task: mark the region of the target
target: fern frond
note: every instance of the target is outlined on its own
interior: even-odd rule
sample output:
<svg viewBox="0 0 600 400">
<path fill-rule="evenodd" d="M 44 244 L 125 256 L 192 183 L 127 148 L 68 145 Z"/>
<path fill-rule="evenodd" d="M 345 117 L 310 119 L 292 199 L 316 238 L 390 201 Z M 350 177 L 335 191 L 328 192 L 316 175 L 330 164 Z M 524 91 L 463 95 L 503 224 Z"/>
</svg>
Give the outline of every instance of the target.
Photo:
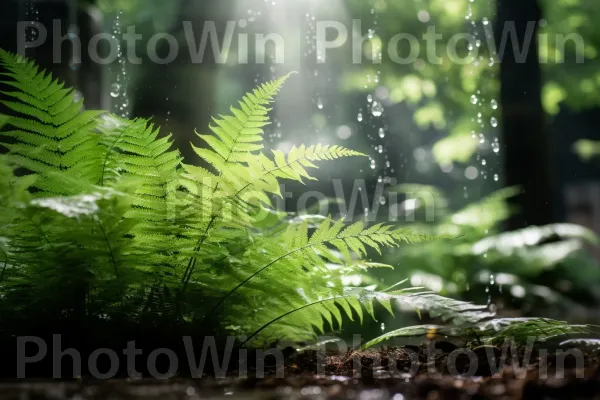
<svg viewBox="0 0 600 400">
<path fill-rule="evenodd" d="M 289 74 L 279 79 L 265 83 L 244 97 L 240 103 L 240 108 L 231 107 L 231 115 L 221 116 L 213 120 L 214 125 L 209 126 L 214 135 L 205 135 L 197 134 L 208 146 L 208 148 L 200 148 L 193 146 L 194 151 L 214 168 L 218 175 L 222 176 L 224 172 L 232 172 L 228 167 L 232 164 L 248 162 L 252 158 L 254 153 L 262 149 L 263 133 L 263 128 L 270 123 L 268 114 L 270 110 L 269 106 L 289 76 Z M 228 175 L 227 179 L 234 179 Z"/>
<path fill-rule="evenodd" d="M 537 341 L 546 341 L 558 337 L 581 335 L 600 334 L 600 327 L 589 325 L 572 325 L 562 321 L 543 318 L 499 318 L 475 323 L 470 323 L 460 326 L 425 325 L 406 327 L 388 332 L 364 344 L 361 349 L 366 349 L 398 337 L 411 337 L 422 336 L 432 333 L 452 337 L 458 337 L 475 340 L 488 344 L 500 345 L 508 341 L 513 341 L 518 344 L 526 344 L 531 337 Z"/>
<path fill-rule="evenodd" d="M 243 344 L 249 342 L 262 332 L 266 330 L 276 323 L 292 314 L 297 323 L 301 321 L 313 325 L 316 329 L 323 331 L 322 319 L 327 321 L 332 328 L 336 322 L 340 327 L 343 320 L 342 312 L 351 319 L 355 312 L 362 321 L 364 308 L 371 317 L 375 318 L 374 306 L 376 302 L 385 308 L 393 315 L 392 303 L 394 302 L 414 310 L 423 310 L 433 314 L 435 310 L 445 320 L 453 320 L 457 323 L 469 322 L 474 323 L 494 315 L 484 307 L 442 297 L 429 292 L 419 292 L 413 293 L 402 291 L 391 293 L 373 291 L 362 288 L 346 288 L 343 294 L 319 299 L 303 304 L 284 313 L 267 322 L 249 336 Z"/>
<path fill-rule="evenodd" d="M 0 134 L 13 140 L 0 142 L 9 152 L 11 161 L 42 177 L 36 181 L 36 187 L 46 193 L 57 195 L 65 195 L 74 194 L 73 188 L 62 185 L 57 175 L 75 177 L 89 183 L 97 182 L 99 155 L 95 150 L 99 137 L 94 131 L 97 126 L 96 117 L 102 112 L 94 111 L 81 112 L 82 102 L 75 100 L 73 90 L 65 89 L 63 84 L 53 80 L 51 75 L 40 70 L 33 62 L 0 49 L 0 63 L 7 72 L 3 73 L 2 83 L 17 90 L 2 93 L 12 99 L 1 102 L 14 113 L 5 123 L 14 129 Z M 48 176 L 50 172 L 54 173 L 54 179 Z"/>
<path fill-rule="evenodd" d="M 115 116 L 105 116 L 105 123 L 116 128 L 103 130 L 102 140 L 100 144 L 106 148 L 103 158 L 99 185 L 104 186 L 110 186 L 123 179 L 128 180 L 135 184 L 136 199 L 133 205 L 132 215 L 139 214 L 142 220 L 161 221 L 167 218 L 166 214 L 167 200 L 168 195 L 174 193 L 176 188 L 177 172 L 181 162 L 181 157 L 179 151 L 171 151 L 172 143 L 170 135 L 158 139 L 159 131 L 149 124 L 147 120 L 139 119 L 132 121 L 122 120 Z"/>
<path fill-rule="evenodd" d="M 278 266 L 284 270 L 279 269 L 275 274 L 288 273 L 293 274 L 305 270 L 314 268 L 328 273 L 326 261 L 338 263 L 342 260 L 332 252 L 331 247 L 345 256 L 346 261 L 352 261 L 351 251 L 360 257 L 367 254 L 367 247 L 379 252 L 382 246 L 395 246 L 407 241 L 420 241 L 426 239 L 417 235 L 413 236 L 404 231 L 393 230 L 391 226 L 378 224 L 366 229 L 361 221 L 346 227 L 343 220 L 334 221 L 328 218 L 322 222 L 313 234 L 309 238 L 308 231 L 308 224 L 304 223 L 297 226 L 290 226 L 283 236 L 275 241 L 265 240 L 249 250 L 245 256 L 252 259 L 255 263 L 260 261 L 264 264 L 226 293 L 215 305 L 207 315 L 211 315 L 230 297 L 250 283 L 254 279 L 274 266 Z M 276 242 L 283 240 L 281 244 Z"/>
</svg>

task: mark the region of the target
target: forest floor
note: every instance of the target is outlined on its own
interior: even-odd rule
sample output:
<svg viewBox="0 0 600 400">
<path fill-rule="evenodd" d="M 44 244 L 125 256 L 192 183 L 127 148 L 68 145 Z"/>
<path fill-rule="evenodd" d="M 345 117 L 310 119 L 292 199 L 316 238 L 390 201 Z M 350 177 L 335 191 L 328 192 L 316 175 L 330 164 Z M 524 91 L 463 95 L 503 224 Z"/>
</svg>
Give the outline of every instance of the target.
<svg viewBox="0 0 600 400">
<path fill-rule="evenodd" d="M 430 358 L 423 349 L 392 348 L 392 349 L 318 357 L 316 352 L 306 352 L 291 356 L 281 371 L 267 365 L 266 378 L 188 379 L 181 377 L 164 380 L 146 380 L 116 379 L 103 381 L 82 379 L 76 382 L 28 381 L 0 383 L 0 399 L 18 400 L 27 399 L 117 400 L 184 399 L 325 399 L 387 400 L 422 399 L 430 400 L 483 398 L 496 399 L 600 399 L 600 360 L 596 354 L 587 353 L 578 365 L 574 357 L 543 357 L 546 362 L 541 362 L 540 354 L 534 351 L 529 365 L 515 365 L 512 361 L 523 360 L 523 351 L 513 360 L 509 355 L 502 365 L 485 362 L 483 349 L 475 350 L 478 361 L 473 367 L 468 356 L 453 356 L 449 349 Z M 484 353 L 500 355 L 499 349 L 489 347 Z"/>
</svg>

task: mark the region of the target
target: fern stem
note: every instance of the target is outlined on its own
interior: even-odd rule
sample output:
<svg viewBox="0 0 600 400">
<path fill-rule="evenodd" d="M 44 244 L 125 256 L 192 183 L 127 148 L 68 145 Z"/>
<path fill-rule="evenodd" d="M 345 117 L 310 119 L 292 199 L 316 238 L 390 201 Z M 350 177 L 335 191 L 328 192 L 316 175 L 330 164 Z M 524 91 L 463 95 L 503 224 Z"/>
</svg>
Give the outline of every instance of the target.
<svg viewBox="0 0 600 400">
<path fill-rule="evenodd" d="M 298 252 L 314 246 L 328 243 L 334 240 L 353 238 L 364 236 L 366 235 L 362 232 L 358 234 L 341 237 L 337 236 L 331 239 L 323 240 L 317 243 L 309 243 L 294 250 L 278 257 L 261 268 L 255 272 L 250 276 L 231 290 L 223 297 L 219 300 L 215 306 L 209 311 L 203 319 L 205 321 L 234 293 L 243 286 L 255 277 L 265 270 L 283 259 L 288 257 Z"/>
<path fill-rule="evenodd" d="M 228 165 L 231 161 L 230 160 L 234 153 L 234 151 L 239 143 L 242 136 L 242 132 L 249 127 L 248 126 L 256 112 L 264 108 L 264 104 L 269 103 L 272 98 L 277 92 L 279 89 L 277 88 L 274 92 L 261 101 L 254 101 L 247 112 L 244 110 L 246 117 L 238 131 L 237 135 L 232 142 L 232 144 L 228 146 L 227 156 L 223 157 L 224 161 L 224 165 Z M 196 257 L 192 257 L 184 274 L 183 281 L 183 287 L 181 293 L 184 293 L 193 274 L 196 264 Z M 218 214 L 213 216 L 207 228 L 204 236 L 197 246 L 197 252 L 204 242 L 212 225 Z M 291 74 L 288 75 L 278 80 L 277 86 L 281 86 Z M 213 191 L 213 195 L 218 189 L 220 182 L 217 182 Z M 223 176 L 223 171 L 221 169 L 218 173 L 219 178 Z"/>
<path fill-rule="evenodd" d="M 112 152 L 118 142 L 123 135 L 129 128 L 129 125 L 128 127 L 121 130 L 119 134 L 106 153 L 102 168 L 102 171 L 100 185 L 104 187 L 104 183 L 106 168 L 109 158 L 109 156 Z"/>
<path fill-rule="evenodd" d="M 341 296 L 336 296 L 321 300 L 310 303 L 297 308 L 293 310 L 287 312 L 275 318 L 266 324 L 262 326 L 248 337 L 243 343 L 239 346 L 242 347 L 261 332 L 268 327 L 274 323 L 298 311 L 320 304 L 330 301 L 338 300 L 355 296 L 351 295 L 343 295 Z"/>
<path fill-rule="evenodd" d="M 183 277 L 182 280 L 183 285 L 181 293 L 183 295 L 191 278 L 195 268 L 197 261 L 197 257 L 192 257 L 189 262 Z M 213 224 L 216 220 L 216 215 L 214 215 L 209 223 L 206 228 L 204 233 L 195 250 L 195 251 L 199 251 L 200 248 L 208 236 L 209 231 Z"/>
<path fill-rule="evenodd" d="M 105 241 L 108 248 L 109 254 L 114 267 L 115 276 L 119 279 L 119 273 L 117 264 L 112 247 L 109 240 L 105 230 L 101 222 L 102 221 L 98 221 L 98 224 L 103 235 Z"/>
<path fill-rule="evenodd" d="M 182 278 L 183 287 L 181 292 L 184 293 L 190 280 L 196 263 L 197 258 L 191 258 L 186 269 Z M 212 217 L 196 250 L 197 251 L 199 250 L 199 246 L 201 246 L 208 235 L 209 231 L 213 224 L 216 219 L 216 215 L 219 215 L 220 211 L 225 207 L 225 202 L 222 202 L 221 206 L 216 212 L 216 214 Z M 276 172 L 290 166 L 295 163 L 301 160 L 308 160 L 308 157 L 302 157 L 292 162 L 289 162 L 284 165 L 270 170 L 265 172 L 265 176 L 271 175 Z M 247 189 L 255 184 L 254 182 L 248 182 L 245 186 L 239 189 L 237 193 L 229 197 L 230 202 L 237 198 L 243 192 Z M 217 184 L 212 194 L 217 190 L 219 184 Z"/>
</svg>

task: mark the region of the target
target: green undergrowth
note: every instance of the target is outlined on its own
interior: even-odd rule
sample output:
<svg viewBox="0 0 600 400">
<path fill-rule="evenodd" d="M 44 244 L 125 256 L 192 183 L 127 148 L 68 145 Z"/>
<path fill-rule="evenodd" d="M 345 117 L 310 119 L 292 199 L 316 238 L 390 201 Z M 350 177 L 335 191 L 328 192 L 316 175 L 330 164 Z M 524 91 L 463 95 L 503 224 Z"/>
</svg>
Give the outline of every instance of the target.
<svg viewBox="0 0 600 400">
<path fill-rule="evenodd" d="M 246 95 L 227 115 L 216 116 L 206 132 L 198 134 L 191 146 L 199 158 L 185 161 L 168 136 L 146 119 L 127 120 L 102 111 L 83 110 L 82 100 L 76 100 L 73 92 L 31 61 L 0 50 L 4 104 L 10 115 L 2 117 L 1 143 L 9 152 L 0 158 L 0 329 L 5 333 L 58 326 L 166 327 L 166 331 L 179 332 L 179 326 L 197 335 L 233 335 L 245 346 L 259 347 L 281 340 L 299 342 L 312 341 L 322 332 L 341 328 L 344 319 L 362 319 L 385 309 L 393 313 L 401 306 L 461 327 L 494 317 L 487 308 L 441 296 L 423 288 L 395 285 L 387 289 L 347 286 L 342 278 L 373 269 L 393 267 L 368 261 L 384 248 L 438 239 L 385 224 L 368 225 L 318 216 L 299 217 L 275 210 L 273 198 L 280 195 L 279 183 L 283 181 L 310 182 L 319 163 L 346 157 L 364 157 L 362 153 L 335 145 L 295 146 L 286 154 L 278 150 L 266 153 L 262 139 L 274 98 L 289 76 L 265 83 Z"/>
</svg>

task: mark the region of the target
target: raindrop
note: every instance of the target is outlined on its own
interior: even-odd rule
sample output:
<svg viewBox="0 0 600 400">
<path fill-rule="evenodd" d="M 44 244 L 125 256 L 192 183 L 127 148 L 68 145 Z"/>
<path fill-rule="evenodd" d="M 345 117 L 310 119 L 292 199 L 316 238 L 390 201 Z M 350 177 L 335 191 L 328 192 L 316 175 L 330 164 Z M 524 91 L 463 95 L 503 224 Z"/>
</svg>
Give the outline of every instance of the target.
<svg viewBox="0 0 600 400">
<path fill-rule="evenodd" d="M 384 138 L 385 136 L 385 130 L 383 128 L 379 128 L 379 136 L 380 138 Z"/>
<path fill-rule="evenodd" d="M 499 179 L 499 178 L 498 174 L 494 174 L 494 181 L 498 181 Z"/>
<path fill-rule="evenodd" d="M 489 23 L 489 21 L 487 17 L 485 17 L 482 19 L 483 25 L 488 25 Z"/>
<path fill-rule="evenodd" d="M 367 100 L 370 104 L 373 100 L 373 99 L 372 95 L 368 95 L 367 98 Z"/>
<path fill-rule="evenodd" d="M 358 122 L 362 122 L 363 120 L 363 114 L 359 112 L 357 116 L 357 118 Z"/>
<path fill-rule="evenodd" d="M 485 159 L 484 158 L 481 162 L 482 166 L 485 166 L 487 163 Z"/>
<path fill-rule="evenodd" d="M 497 118 L 493 117 L 492 117 L 490 121 L 490 123 L 492 127 L 496 127 L 498 126 L 498 122 Z"/>
<path fill-rule="evenodd" d="M 376 163 L 374 159 L 372 159 L 370 163 L 370 167 L 371 169 L 375 169 L 376 167 Z"/>
<path fill-rule="evenodd" d="M 379 145 L 378 147 L 378 151 L 381 155 L 383 153 L 383 149 L 384 150 L 382 145 Z"/>
<path fill-rule="evenodd" d="M 371 111 L 374 117 L 380 117 L 383 113 L 384 109 L 382 104 L 375 101 L 372 106 Z"/>
<path fill-rule="evenodd" d="M 317 102 L 317 106 L 321 111 L 324 107 L 322 100 L 319 98 Z"/>
<path fill-rule="evenodd" d="M 471 98 L 471 103 L 475 105 L 478 103 L 478 99 L 476 95 L 472 95 Z"/>
<path fill-rule="evenodd" d="M 121 87 L 121 85 L 117 83 L 113 83 L 111 86 L 111 90 L 110 95 L 115 98 L 119 96 Z"/>
<path fill-rule="evenodd" d="M 385 197 L 381 196 L 379 200 L 379 202 L 381 205 L 385 205 L 386 204 L 386 200 Z"/>
<path fill-rule="evenodd" d="M 494 99 L 492 99 L 491 102 L 491 108 L 494 110 L 498 109 L 498 102 Z"/>
</svg>

